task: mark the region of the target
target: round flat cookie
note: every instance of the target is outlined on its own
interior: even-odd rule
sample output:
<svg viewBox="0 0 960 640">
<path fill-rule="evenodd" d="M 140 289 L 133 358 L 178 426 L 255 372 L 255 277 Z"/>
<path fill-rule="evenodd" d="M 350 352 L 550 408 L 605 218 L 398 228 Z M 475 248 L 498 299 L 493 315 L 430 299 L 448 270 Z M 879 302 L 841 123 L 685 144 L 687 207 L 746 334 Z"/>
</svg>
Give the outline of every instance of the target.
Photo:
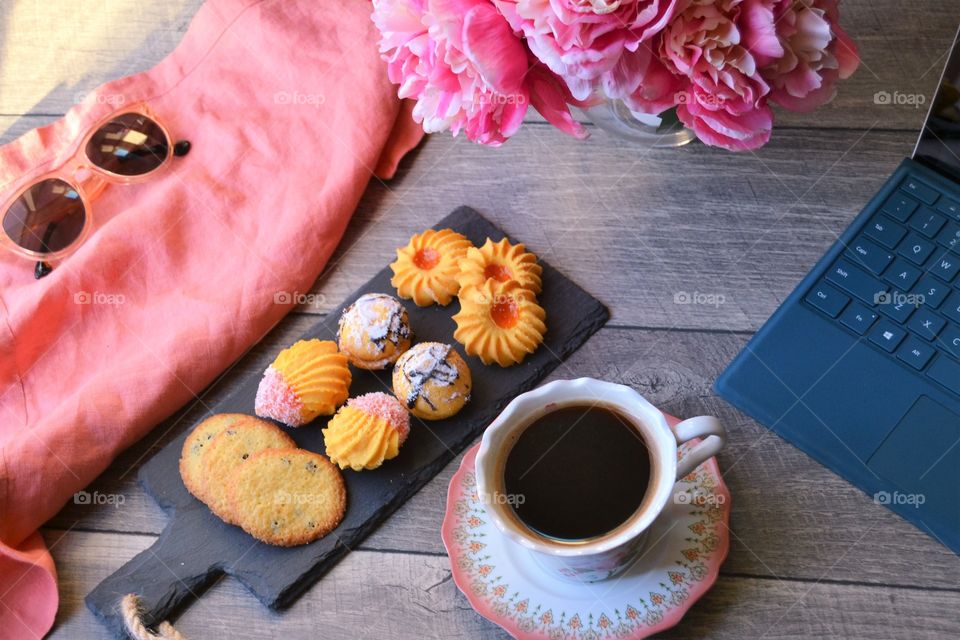
<svg viewBox="0 0 960 640">
<path fill-rule="evenodd" d="M 324 456 L 304 450 L 262 450 L 253 455 L 233 472 L 229 482 L 231 511 L 236 517 L 236 523 L 252 536 L 266 543 L 281 546 L 293 546 L 307 543 L 323 537 L 337 526 L 344 516 L 346 505 L 346 487 L 340 471 Z"/>
<path fill-rule="evenodd" d="M 202 494 L 207 505 L 213 513 L 229 524 L 234 524 L 235 520 L 229 507 L 228 492 L 228 480 L 232 471 L 258 451 L 274 448 L 296 448 L 295 442 L 285 433 L 273 424 L 257 419 L 239 422 L 223 430 L 212 439 L 201 459 L 201 468 L 199 476 L 202 483 Z"/>
<path fill-rule="evenodd" d="M 203 456 L 208 449 L 211 441 L 217 434 L 231 426 L 242 422 L 257 421 L 257 419 L 245 414 L 216 414 L 210 416 L 195 426 L 193 430 L 184 441 L 179 465 L 180 475 L 188 491 L 200 500 L 206 502 L 203 492 L 203 485 L 201 477 L 201 461 Z"/>
</svg>

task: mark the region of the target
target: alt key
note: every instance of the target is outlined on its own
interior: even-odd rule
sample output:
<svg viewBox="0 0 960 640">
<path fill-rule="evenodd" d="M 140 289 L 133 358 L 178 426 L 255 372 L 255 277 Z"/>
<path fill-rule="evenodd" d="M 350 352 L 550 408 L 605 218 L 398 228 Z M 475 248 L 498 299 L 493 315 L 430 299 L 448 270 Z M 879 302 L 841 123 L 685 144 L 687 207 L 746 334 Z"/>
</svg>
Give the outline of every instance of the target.
<svg viewBox="0 0 960 640">
<path fill-rule="evenodd" d="M 904 343 L 897 352 L 897 358 L 918 370 L 922 370 L 934 355 L 934 349 L 929 345 L 911 336 Z"/>
</svg>

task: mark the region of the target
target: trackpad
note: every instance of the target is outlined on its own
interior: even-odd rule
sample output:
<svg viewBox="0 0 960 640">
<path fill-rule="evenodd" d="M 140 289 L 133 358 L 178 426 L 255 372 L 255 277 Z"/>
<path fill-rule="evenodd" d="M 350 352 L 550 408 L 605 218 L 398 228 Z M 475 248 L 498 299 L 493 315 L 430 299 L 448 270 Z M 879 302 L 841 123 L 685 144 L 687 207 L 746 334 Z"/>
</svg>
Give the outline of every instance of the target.
<svg viewBox="0 0 960 640">
<path fill-rule="evenodd" d="M 879 497 L 880 502 L 887 500 L 906 506 L 913 506 L 938 514 L 949 526 L 960 528 L 960 501 L 957 496 L 956 470 L 960 467 L 960 415 L 922 395 L 900 421 L 869 460 L 867 466 L 883 478 L 899 486 L 903 492 Z"/>
</svg>

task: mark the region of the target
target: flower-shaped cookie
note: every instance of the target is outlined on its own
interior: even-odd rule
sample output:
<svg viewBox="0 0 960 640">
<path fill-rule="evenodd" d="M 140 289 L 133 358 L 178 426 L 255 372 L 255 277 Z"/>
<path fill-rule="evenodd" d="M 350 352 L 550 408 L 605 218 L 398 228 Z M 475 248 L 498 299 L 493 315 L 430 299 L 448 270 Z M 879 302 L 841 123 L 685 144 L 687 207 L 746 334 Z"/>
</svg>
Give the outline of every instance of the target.
<svg viewBox="0 0 960 640">
<path fill-rule="evenodd" d="M 546 329 L 544 309 L 537 304 L 534 293 L 523 287 L 516 279 L 502 283 L 489 278 L 484 284 L 465 287 L 460 293 L 461 312 L 452 317 L 458 326 L 453 337 L 463 344 L 467 354 L 479 356 L 485 365 L 496 361 L 503 368 L 520 362 L 541 344 Z"/>
<path fill-rule="evenodd" d="M 472 245 L 466 237 L 449 229 L 437 230 L 430 229 L 411 237 L 407 245 L 397 250 L 397 260 L 390 265 L 394 275 L 391 282 L 400 297 L 406 299 L 411 299 L 419 306 L 428 306 L 434 303 L 445 305 L 449 304 L 460 288 L 457 278 L 460 262 Z"/>
<path fill-rule="evenodd" d="M 535 294 L 540 294 L 542 267 L 538 264 L 535 254 L 525 251 L 525 246 L 521 243 L 512 246 L 506 238 L 494 243 L 489 237 L 480 249 L 473 247 L 469 248 L 461 264 L 458 279 L 461 288 L 473 285 L 483 285 L 489 278 L 501 283 L 514 280 Z"/>
</svg>

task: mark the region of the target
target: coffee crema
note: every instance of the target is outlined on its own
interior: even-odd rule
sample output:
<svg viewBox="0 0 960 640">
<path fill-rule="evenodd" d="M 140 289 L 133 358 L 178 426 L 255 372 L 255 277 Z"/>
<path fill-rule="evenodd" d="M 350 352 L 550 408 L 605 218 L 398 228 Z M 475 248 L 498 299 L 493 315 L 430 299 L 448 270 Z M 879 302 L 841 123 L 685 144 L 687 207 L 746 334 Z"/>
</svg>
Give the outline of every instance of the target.
<svg viewBox="0 0 960 640">
<path fill-rule="evenodd" d="M 507 455 L 504 471 L 504 488 L 507 500 L 521 522 L 534 531 L 546 537 L 567 541 L 584 540 L 601 536 L 615 529 L 629 519 L 642 504 L 651 480 L 651 457 L 641 434 L 629 419 L 605 407 L 583 405 L 559 408 L 537 419 L 524 429 Z"/>
</svg>

